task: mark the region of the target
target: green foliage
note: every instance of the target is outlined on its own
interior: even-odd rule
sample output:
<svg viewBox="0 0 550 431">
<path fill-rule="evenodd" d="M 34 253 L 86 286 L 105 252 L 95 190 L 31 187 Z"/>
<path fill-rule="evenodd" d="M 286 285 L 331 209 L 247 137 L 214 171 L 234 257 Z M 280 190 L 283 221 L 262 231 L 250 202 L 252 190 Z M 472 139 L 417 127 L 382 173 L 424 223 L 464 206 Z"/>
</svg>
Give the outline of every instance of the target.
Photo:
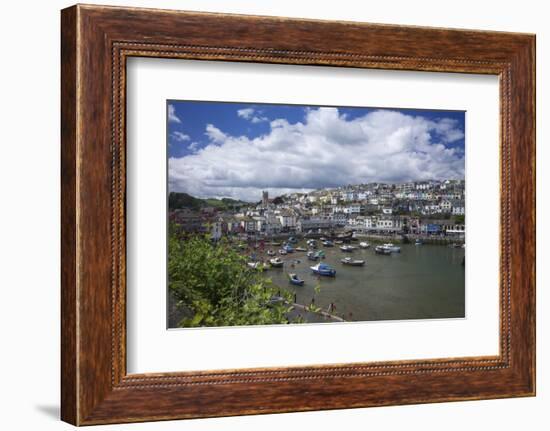
<svg viewBox="0 0 550 431">
<path fill-rule="evenodd" d="M 220 210 L 225 210 L 239 208 L 249 203 L 228 198 L 217 199 L 213 198 L 204 199 L 196 198 L 186 193 L 170 192 L 168 199 L 169 210 L 188 208 L 186 209 L 199 210 L 205 207 L 213 207 Z"/>
<path fill-rule="evenodd" d="M 231 248 L 229 244 L 223 240 L 215 245 L 202 236 L 194 236 L 181 240 L 172 228 L 169 238 L 168 269 L 170 290 L 178 308 L 183 311 L 184 316 L 179 325 L 183 327 L 249 325 L 288 323 L 286 315 L 289 309 L 288 305 L 291 301 L 288 293 L 281 291 L 279 299 L 277 289 L 259 272 L 246 267 L 246 260 Z"/>
<path fill-rule="evenodd" d="M 463 215 L 456 215 L 455 214 L 454 219 L 455 224 L 465 224 L 465 216 Z"/>
</svg>

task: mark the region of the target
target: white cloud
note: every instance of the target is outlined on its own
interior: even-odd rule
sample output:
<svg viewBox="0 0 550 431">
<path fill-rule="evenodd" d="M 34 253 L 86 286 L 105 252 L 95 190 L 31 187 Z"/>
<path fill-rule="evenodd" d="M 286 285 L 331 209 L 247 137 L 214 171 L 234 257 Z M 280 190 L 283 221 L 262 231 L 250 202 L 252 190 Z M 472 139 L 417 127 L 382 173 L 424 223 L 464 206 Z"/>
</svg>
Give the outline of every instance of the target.
<svg viewBox="0 0 550 431">
<path fill-rule="evenodd" d="M 213 125 L 211 124 L 207 124 L 205 134 L 209 137 L 212 142 L 219 143 L 224 143 L 228 138 L 229 137 L 225 134 L 219 129 Z"/>
<path fill-rule="evenodd" d="M 178 131 L 174 131 L 171 135 L 175 142 L 182 142 L 190 140 L 190 139 L 189 135 L 183 133 Z"/>
<path fill-rule="evenodd" d="M 250 108 L 245 108 L 237 110 L 237 115 L 242 118 L 250 121 L 255 124 L 257 123 L 270 121 L 267 117 L 261 115 L 261 112 L 254 110 L 256 109 Z"/>
<path fill-rule="evenodd" d="M 210 123 L 206 128 L 206 134 L 210 140 L 209 144 L 194 154 L 169 160 L 169 190 L 188 192 L 199 197 L 218 196 L 227 196 L 255 201 L 260 199 L 262 189 L 269 189 L 271 195 L 351 184 L 379 181 L 389 182 L 464 177 L 464 155 L 461 149 L 450 148 L 444 145 L 464 137 L 455 120 L 447 119 L 430 120 L 420 116 L 407 115 L 396 111 L 380 110 L 372 112 L 362 117 L 351 120 L 340 114 L 337 108 L 308 109 L 303 122 L 291 124 L 284 119 L 277 119 L 270 123 L 270 132 L 256 138 L 229 136 Z"/>
<path fill-rule="evenodd" d="M 189 144 L 188 148 L 192 151 L 194 152 L 195 151 L 199 148 L 200 144 L 197 142 L 191 142 L 193 143 Z"/>
<path fill-rule="evenodd" d="M 168 107 L 168 118 L 169 122 L 180 123 L 181 123 L 181 119 L 176 115 L 175 107 L 171 104 L 169 104 Z"/>
</svg>

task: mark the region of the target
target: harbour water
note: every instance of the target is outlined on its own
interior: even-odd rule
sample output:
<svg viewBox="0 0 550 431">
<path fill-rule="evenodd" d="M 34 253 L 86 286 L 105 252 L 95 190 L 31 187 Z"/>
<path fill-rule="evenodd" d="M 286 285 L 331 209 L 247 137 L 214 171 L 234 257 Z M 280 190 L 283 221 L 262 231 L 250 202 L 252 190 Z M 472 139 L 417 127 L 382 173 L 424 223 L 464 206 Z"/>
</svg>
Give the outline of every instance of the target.
<svg viewBox="0 0 550 431">
<path fill-rule="evenodd" d="M 401 251 L 387 256 L 375 254 L 373 245 L 367 249 L 357 249 L 350 253 L 342 252 L 337 244 L 333 247 L 319 247 L 325 252 L 326 258 L 321 260 L 336 270 L 336 278 L 315 276 L 309 268 L 318 262 L 308 260 L 305 252 L 297 252 L 279 257 L 286 262 L 283 268 L 272 268 L 265 272 L 265 276 L 270 278 L 279 287 L 290 291 L 295 294 L 295 303 L 309 305 L 313 300 L 317 307 L 343 318 L 347 321 L 365 321 L 443 318 L 460 318 L 465 316 L 465 268 L 462 264 L 465 252 L 462 248 L 434 245 L 399 244 Z M 339 261 L 344 257 L 365 260 L 365 265 L 356 267 L 344 265 Z M 289 282 L 287 273 L 295 273 L 306 282 L 303 286 L 293 286 Z M 306 246 L 302 242 L 296 246 Z M 279 247 L 271 247 L 275 252 Z"/>
</svg>

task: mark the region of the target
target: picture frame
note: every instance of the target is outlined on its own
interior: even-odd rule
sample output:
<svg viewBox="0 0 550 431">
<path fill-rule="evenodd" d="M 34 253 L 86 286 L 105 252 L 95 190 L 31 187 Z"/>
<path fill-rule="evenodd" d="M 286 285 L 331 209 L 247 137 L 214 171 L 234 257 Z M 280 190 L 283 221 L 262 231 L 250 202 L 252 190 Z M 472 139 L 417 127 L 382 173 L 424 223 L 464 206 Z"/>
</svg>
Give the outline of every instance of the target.
<svg viewBox="0 0 550 431">
<path fill-rule="evenodd" d="M 360 407 L 527 396 L 535 396 L 535 35 L 524 34 L 278 18 L 84 5 L 76 5 L 61 12 L 61 234 L 61 419 L 75 425 L 84 425 Z M 499 355 L 487 357 L 468 356 L 421 360 L 354 363 L 284 367 L 134 374 L 126 372 L 126 83 L 126 62 L 129 57 L 143 57 L 379 69 L 488 74 L 500 77 L 500 308 Z"/>
</svg>

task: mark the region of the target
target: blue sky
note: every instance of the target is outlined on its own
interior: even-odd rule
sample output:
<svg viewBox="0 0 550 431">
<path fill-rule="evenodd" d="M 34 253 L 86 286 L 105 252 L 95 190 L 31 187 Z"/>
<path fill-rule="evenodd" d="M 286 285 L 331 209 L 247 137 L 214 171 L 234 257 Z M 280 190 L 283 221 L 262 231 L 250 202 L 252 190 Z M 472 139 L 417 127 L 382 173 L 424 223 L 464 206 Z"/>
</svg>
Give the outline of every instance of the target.
<svg viewBox="0 0 550 431">
<path fill-rule="evenodd" d="M 317 188 L 376 181 L 395 182 L 431 179 L 464 178 L 465 113 L 461 111 L 420 110 L 385 108 L 339 107 L 183 101 L 168 100 L 167 105 L 167 125 L 169 168 L 169 187 L 171 191 L 183 191 L 201 197 L 230 197 L 252 200 L 266 187 L 274 195 L 297 191 L 306 191 Z"/>
</svg>

